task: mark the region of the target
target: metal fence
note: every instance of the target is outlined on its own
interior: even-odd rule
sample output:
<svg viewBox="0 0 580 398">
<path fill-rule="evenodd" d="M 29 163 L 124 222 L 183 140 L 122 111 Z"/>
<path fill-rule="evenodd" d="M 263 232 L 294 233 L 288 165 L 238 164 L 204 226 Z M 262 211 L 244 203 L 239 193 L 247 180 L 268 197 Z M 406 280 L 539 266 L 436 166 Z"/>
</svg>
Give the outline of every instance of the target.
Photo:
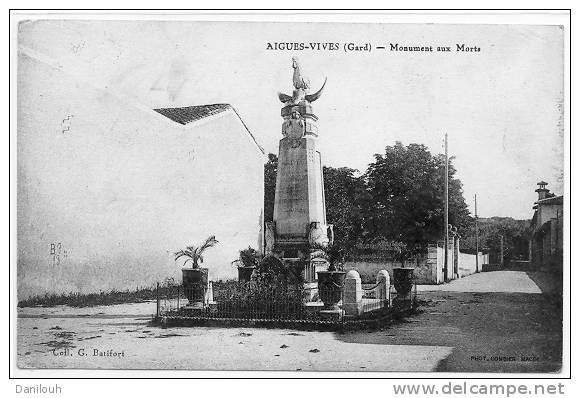
<svg viewBox="0 0 580 398">
<path fill-rule="evenodd" d="M 416 303 L 416 287 L 405 299 L 398 296 L 393 286 L 388 287 L 388 292 L 381 291 L 381 283 L 363 288 L 362 312 L 355 316 L 349 316 L 345 310 L 345 295 L 344 286 L 336 286 L 335 291 L 326 293 L 334 296 L 340 309 L 339 316 L 328 309 L 322 301 L 316 287 L 288 286 L 264 287 L 252 282 L 227 281 L 227 282 L 210 282 L 205 289 L 203 301 L 194 301 L 195 295 L 191 288 L 185 288 L 181 285 L 158 285 L 157 308 L 157 319 L 222 320 L 247 321 L 330 323 L 340 325 L 356 320 L 365 320 L 383 317 L 394 310 L 411 309 Z"/>
<path fill-rule="evenodd" d="M 158 315 L 183 316 L 212 319 L 279 320 L 315 320 L 320 318 L 318 314 L 321 304 L 317 306 L 305 304 L 305 297 L 317 297 L 316 288 L 270 287 L 259 286 L 252 282 L 236 282 L 210 283 L 206 290 L 204 302 L 195 303 L 192 299 L 195 288 L 186 288 L 178 285 L 163 289 L 164 295 L 158 296 Z M 342 295 L 342 289 L 338 289 L 336 293 Z"/>
<path fill-rule="evenodd" d="M 402 295 L 398 293 L 393 285 L 388 286 L 384 291 L 381 283 L 369 286 L 363 286 L 362 309 L 363 314 L 370 313 L 384 309 L 409 309 L 417 307 L 417 286 L 414 282 L 410 293 L 406 295 Z"/>
<path fill-rule="evenodd" d="M 362 308 L 363 314 L 369 312 L 381 309 L 381 308 L 390 307 L 391 303 L 389 297 L 391 296 L 386 294 L 382 294 L 379 290 L 382 286 L 381 282 L 369 287 L 363 287 Z M 390 285 L 389 292 L 392 290 Z"/>
</svg>

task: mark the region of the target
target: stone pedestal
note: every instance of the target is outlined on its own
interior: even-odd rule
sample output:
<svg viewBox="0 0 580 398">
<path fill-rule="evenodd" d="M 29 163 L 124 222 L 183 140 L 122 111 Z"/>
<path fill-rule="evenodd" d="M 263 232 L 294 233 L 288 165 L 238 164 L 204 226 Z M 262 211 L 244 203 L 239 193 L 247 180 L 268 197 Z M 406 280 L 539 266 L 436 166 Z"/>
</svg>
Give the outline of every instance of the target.
<svg viewBox="0 0 580 398">
<path fill-rule="evenodd" d="M 278 250 L 290 249 L 299 246 L 308 245 L 310 236 L 315 240 L 323 244 L 328 242 L 326 227 L 326 220 L 322 179 L 322 168 L 320 154 L 316 149 L 316 143 L 313 137 L 306 137 L 296 140 L 287 137 L 280 140 L 278 169 L 274 210 L 274 219 L 276 230 L 276 240 L 275 245 Z"/>
<path fill-rule="evenodd" d="M 213 285 L 211 281 L 209 281 L 205 290 L 204 295 L 202 300 L 194 301 L 189 301 L 189 303 L 182 308 L 190 310 L 204 310 L 210 306 L 215 304 L 213 297 Z"/>
<path fill-rule="evenodd" d="M 275 198 L 274 211 L 275 240 L 273 250 L 283 258 L 306 257 L 309 253 L 309 248 L 316 244 L 324 246 L 329 243 L 324 194 L 321 156 L 316 147 L 316 140 L 314 136 L 306 136 L 299 139 L 285 137 L 280 141 L 278 169 Z"/>
<path fill-rule="evenodd" d="M 330 321 L 337 321 L 341 319 L 343 315 L 343 311 L 341 309 L 337 309 L 335 310 L 321 310 L 319 313 L 322 319 L 324 319 Z"/>
<path fill-rule="evenodd" d="M 361 315 L 363 311 L 362 300 L 362 294 L 363 296 L 361 280 L 359 273 L 355 270 L 350 270 L 345 277 L 344 285 L 343 302 L 342 308 L 344 311 L 345 316 L 357 316 Z"/>
<path fill-rule="evenodd" d="M 382 270 L 378 272 L 376 280 L 377 285 L 377 299 L 390 303 L 390 276 L 387 270 Z"/>
</svg>

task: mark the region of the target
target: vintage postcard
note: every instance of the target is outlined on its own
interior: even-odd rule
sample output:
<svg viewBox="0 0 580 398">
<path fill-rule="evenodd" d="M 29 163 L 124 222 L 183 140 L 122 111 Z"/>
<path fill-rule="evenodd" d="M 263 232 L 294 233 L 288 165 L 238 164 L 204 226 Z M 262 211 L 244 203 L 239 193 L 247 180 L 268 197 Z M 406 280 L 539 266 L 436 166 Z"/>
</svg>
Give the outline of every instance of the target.
<svg viewBox="0 0 580 398">
<path fill-rule="evenodd" d="M 15 13 L 13 24 L 13 131 L 15 244 L 12 252 L 14 344 L 13 364 L 18 372 L 50 371 L 57 376 L 76 370 L 171 370 L 333 372 L 402 372 L 423 374 L 453 373 L 562 375 L 567 371 L 565 347 L 569 235 L 566 156 L 569 131 L 567 115 L 567 27 L 558 23 L 510 23 L 500 17 L 492 23 L 438 23 L 313 17 L 257 19 L 201 17 L 194 14 L 118 16 Z"/>
</svg>

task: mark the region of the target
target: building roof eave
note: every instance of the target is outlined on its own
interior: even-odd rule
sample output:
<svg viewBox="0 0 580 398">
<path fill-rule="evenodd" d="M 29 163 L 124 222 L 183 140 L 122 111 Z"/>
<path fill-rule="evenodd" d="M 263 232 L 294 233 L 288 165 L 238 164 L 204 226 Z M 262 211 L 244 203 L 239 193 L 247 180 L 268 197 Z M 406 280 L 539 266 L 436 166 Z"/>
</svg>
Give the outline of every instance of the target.
<svg viewBox="0 0 580 398">
<path fill-rule="evenodd" d="M 537 205 L 554 204 L 563 204 L 563 195 L 559 195 L 561 196 L 555 196 L 543 199 L 536 201 Z"/>
<path fill-rule="evenodd" d="M 258 151 L 262 156 L 265 155 L 265 151 L 251 132 L 235 108 L 229 104 L 225 103 L 218 104 L 214 104 L 193 106 L 177 108 L 162 108 L 154 109 L 154 111 L 179 124 L 184 126 L 197 125 L 206 121 L 211 118 L 220 117 L 230 112 L 232 112 L 242 124 L 246 132 L 255 145 Z"/>
</svg>

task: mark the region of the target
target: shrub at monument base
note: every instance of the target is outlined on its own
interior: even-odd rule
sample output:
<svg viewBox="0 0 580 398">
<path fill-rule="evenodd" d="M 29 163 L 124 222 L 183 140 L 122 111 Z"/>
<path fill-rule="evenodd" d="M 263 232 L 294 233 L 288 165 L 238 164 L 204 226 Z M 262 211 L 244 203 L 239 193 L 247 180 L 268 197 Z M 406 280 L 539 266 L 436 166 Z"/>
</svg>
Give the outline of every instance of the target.
<svg viewBox="0 0 580 398">
<path fill-rule="evenodd" d="M 294 286 L 281 283 L 270 285 L 266 285 L 253 281 L 248 282 L 228 281 L 214 285 L 214 299 L 217 304 L 216 312 L 222 316 L 234 318 L 263 318 L 277 319 L 298 316 L 304 312 L 303 305 L 303 290 L 298 286 Z"/>
<path fill-rule="evenodd" d="M 302 271 L 304 268 L 304 263 L 301 261 L 295 262 L 283 261 L 272 255 L 270 255 L 265 257 L 259 262 L 254 274 L 254 280 L 259 284 L 265 286 L 293 286 L 298 287 L 302 286 L 304 279 L 302 275 Z"/>
</svg>

